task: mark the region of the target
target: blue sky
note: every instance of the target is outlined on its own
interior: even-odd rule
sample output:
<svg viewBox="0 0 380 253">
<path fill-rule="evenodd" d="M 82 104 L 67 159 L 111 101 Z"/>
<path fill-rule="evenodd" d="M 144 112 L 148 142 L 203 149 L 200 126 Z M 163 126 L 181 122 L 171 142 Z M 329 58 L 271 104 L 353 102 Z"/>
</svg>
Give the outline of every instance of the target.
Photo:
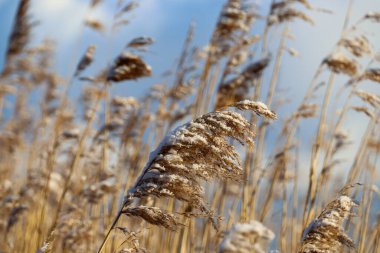
<svg viewBox="0 0 380 253">
<path fill-rule="evenodd" d="M 32 17 L 41 23 L 34 31 L 33 43 L 37 43 L 47 36 L 57 41 L 57 55 L 56 68 L 65 77 L 70 76 L 78 60 L 85 49 L 89 44 L 97 44 L 97 49 L 94 67 L 89 72 L 102 67 L 106 63 L 111 61 L 123 48 L 126 43 L 131 39 L 138 36 L 145 35 L 153 37 L 156 42 L 145 56 L 148 63 L 153 66 L 154 74 L 152 79 L 141 80 L 137 84 L 117 85 L 115 92 L 122 93 L 128 88 L 128 93 L 134 95 L 142 95 L 151 84 L 161 81 L 161 74 L 165 71 L 172 68 L 181 50 L 188 26 L 191 22 L 195 22 L 196 26 L 194 44 L 201 47 L 207 44 L 223 4 L 225 0 L 141 0 L 140 5 L 131 15 L 131 24 L 122 29 L 118 30 L 111 40 L 108 35 L 102 35 L 84 28 L 80 25 L 87 12 L 88 0 L 32 0 Z M 294 22 L 290 29 L 297 39 L 288 42 L 288 46 L 299 50 L 302 56 L 297 59 L 285 58 L 288 66 L 284 66 L 281 76 L 280 83 L 286 83 L 289 88 L 302 94 L 314 71 L 322 59 L 329 51 L 337 39 L 343 22 L 348 0 L 334 0 L 328 1 L 316 0 L 311 2 L 316 6 L 332 10 L 334 15 L 319 13 L 309 13 L 316 21 L 316 26 L 311 26 L 301 22 Z M 18 1 L 12 0 L 0 0 L 0 27 L 3 32 L 0 41 L 0 56 L 4 55 L 13 17 L 16 10 Z M 107 0 L 89 14 L 110 25 L 114 9 L 114 1 Z M 357 19 L 369 10 L 380 10 L 380 0 L 356 0 L 352 20 Z M 270 2 L 269 0 L 258 1 L 262 15 L 266 13 Z M 262 26 L 259 21 L 253 32 L 260 34 Z M 271 45 L 274 50 L 277 45 L 276 36 L 272 38 Z M 297 83 L 294 83 L 294 75 L 298 75 Z M 3 57 L 1 57 L 0 67 L 3 63 Z M 302 75 L 298 74 L 302 66 Z M 376 42 L 380 42 L 379 37 Z"/>
<path fill-rule="evenodd" d="M 107 58 L 111 58 L 120 51 L 128 40 L 141 35 L 146 35 L 154 37 L 156 42 L 147 58 L 156 71 L 157 76 L 163 68 L 170 68 L 181 49 L 189 24 L 194 20 L 196 24 L 195 45 L 204 46 L 208 41 L 219 13 L 225 1 L 221 0 L 141 0 L 140 5 L 131 15 L 131 24 L 124 29 L 119 30 L 114 37 L 112 44 L 112 51 Z M 82 33 L 81 22 L 85 16 L 88 0 L 32 0 L 32 14 L 34 19 L 40 21 L 40 25 L 35 30 L 34 42 L 38 42 L 45 37 L 50 37 L 56 40 L 59 52 L 57 65 L 60 70 L 62 62 L 66 62 L 70 52 L 73 58 L 79 58 L 82 51 L 73 52 L 73 47 L 78 49 L 78 43 L 83 50 L 90 43 L 97 44 L 100 50 L 99 54 L 103 56 L 102 48 L 106 47 L 107 38 L 96 33 L 86 30 Z M 344 0 L 325 1 L 310 1 L 316 6 L 332 10 L 335 15 L 309 13 L 316 21 L 316 26 L 312 27 L 300 22 L 293 23 L 292 30 L 297 39 L 293 44 L 298 46 L 297 50 L 307 51 L 305 55 L 306 60 L 319 62 L 322 54 L 327 52 L 338 37 L 338 33 L 342 25 L 348 1 Z M 18 1 L 12 0 L 0 0 L 0 25 L 3 35 L 0 41 L 0 54 L 3 55 Z M 91 12 L 89 16 L 95 16 L 110 26 L 114 9 L 114 1 L 108 0 Z M 367 11 L 380 9 L 380 0 L 356 0 L 352 21 L 356 20 Z M 258 1 L 261 13 L 265 14 L 268 8 L 269 0 Z M 262 32 L 256 28 L 258 34 Z"/>
<path fill-rule="evenodd" d="M 215 0 L 205 1 L 199 0 L 187 1 L 165 0 L 160 1 L 154 0 L 142 0 L 139 6 L 131 15 L 131 24 L 119 30 L 114 34 L 111 43 L 108 35 L 101 35 L 88 29 L 83 30 L 80 24 L 85 16 L 88 1 L 76 0 L 51 0 L 47 1 L 35 0 L 31 10 L 34 18 L 40 21 L 40 25 L 35 29 L 34 42 L 38 43 L 44 36 L 56 39 L 58 52 L 56 66 L 60 73 L 67 77 L 72 73 L 75 63 L 68 66 L 66 62 L 76 62 L 89 44 L 97 44 L 97 49 L 94 68 L 100 68 L 106 63 L 112 60 L 123 48 L 127 42 L 135 37 L 144 35 L 153 37 L 156 42 L 145 56 L 147 62 L 152 66 L 154 71 L 153 82 L 158 82 L 162 73 L 172 67 L 181 50 L 188 27 L 193 20 L 196 24 L 195 44 L 203 46 L 207 43 L 224 1 Z M 3 55 L 6 48 L 6 39 L 10 31 L 14 14 L 18 1 L 0 1 L 1 28 L 5 35 L 0 41 L 0 54 Z M 89 15 L 94 16 L 110 26 L 114 9 L 114 1 L 103 1 L 105 2 Z M 133 87 L 127 90 L 135 95 L 140 95 L 150 86 L 151 82 L 138 81 L 139 88 Z M 123 93 L 123 87 L 116 90 Z"/>
<path fill-rule="evenodd" d="M 57 44 L 57 58 L 55 67 L 65 78 L 69 78 L 76 66 L 77 62 L 89 44 L 97 44 L 97 50 L 94 63 L 87 72 L 91 74 L 113 60 L 116 55 L 121 52 L 126 43 L 133 38 L 144 35 L 152 37 L 157 41 L 144 56 L 146 60 L 153 68 L 153 78 L 143 79 L 136 82 L 116 84 L 112 87 L 112 94 L 140 96 L 147 92 L 151 85 L 162 82 L 162 73 L 172 68 L 180 53 L 187 30 L 191 22 L 195 22 L 196 26 L 195 31 L 194 44 L 203 48 L 208 42 L 220 11 L 225 1 L 221 0 L 141 0 L 140 5 L 131 15 L 131 24 L 117 31 L 111 40 L 108 35 L 103 35 L 87 29 L 83 30 L 81 24 L 86 14 L 92 15 L 110 26 L 116 1 L 107 0 L 89 14 L 86 10 L 89 0 L 32 0 L 32 15 L 34 20 L 38 20 L 40 24 L 35 28 L 32 43 L 39 43 L 45 36 L 54 39 Z M 310 2 L 315 6 L 331 10 L 334 14 L 318 13 L 308 13 L 315 21 L 315 26 L 300 22 L 291 23 L 290 29 L 295 38 L 287 43 L 288 47 L 294 48 L 300 52 L 300 56 L 295 58 L 285 55 L 280 73 L 279 84 L 279 89 L 288 91 L 284 94 L 292 99 L 292 103 L 279 110 L 280 118 L 287 116 L 299 103 L 317 67 L 321 61 L 330 51 L 337 40 L 343 23 L 349 0 L 315 0 Z M 0 40 L 0 67 L 2 67 L 7 42 L 18 2 L 14 0 L 0 0 L 0 26 L 2 33 Z M 355 21 L 369 11 L 380 11 L 380 0 L 355 0 L 351 21 Z M 353 120 L 348 127 L 348 131 L 355 137 L 360 138 L 367 121 L 362 115 L 352 114 Z M 314 130 L 317 120 L 310 120 L 305 123 L 306 130 L 301 133 L 301 137 L 305 143 L 310 143 L 313 137 Z M 374 46 L 380 45 L 380 39 L 379 34 L 372 36 L 375 31 L 379 31 L 379 25 L 371 25 L 367 24 L 362 28 L 367 31 Z M 270 44 L 272 51 L 276 50 L 278 42 L 278 36 L 281 30 L 277 30 L 271 37 Z M 256 1 L 260 7 L 260 13 L 265 14 L 271 1 L 267 0 Z M 254 28 L 253 33 L 260 34 L 262 27 L 262 20 Z M 72 95 L 79 94 L 81 84 L 77 83 Z M 336 82 L 337 86 L 344 84 L 345 79 L 339 77 Z M 268 84 L 271 72 L 266 73 L 264 84 Z M 346 151 L 353 154 L 356 150 L 352 148 Z"/>
</svg>

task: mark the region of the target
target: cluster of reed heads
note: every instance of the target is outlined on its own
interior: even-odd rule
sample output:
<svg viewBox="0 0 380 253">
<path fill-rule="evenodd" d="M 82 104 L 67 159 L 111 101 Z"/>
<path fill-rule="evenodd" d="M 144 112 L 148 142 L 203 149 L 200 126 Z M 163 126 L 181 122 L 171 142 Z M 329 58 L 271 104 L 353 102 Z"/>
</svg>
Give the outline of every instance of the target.
<svg viewBox="0 0 380 253">
<path fill-rule="evenodd" d="M 317 12 L 333 16 L 329 11 L 312 5 L 306 0 L 272 1 L 267 15 L 259 14 L 260 7 L 247 0 L 226 0 L 207 46 L 202 48 L 193 45 L 194 25 L 190 26 L 175 67 L 161 83 L 152 85 L 143 97 L 125 97 L 113 93 L 113 87 L 134 82 L 148 82 L 154 71 L 144 57 L 155 40 L 149 37 L 138 37 L 128 42 L 116 58 L 96 59 L 96 45 L 90 45 L 79 59 L 75 70 L 69 78 L 62 78 L 54 68 L 55 43 L 45 39 L 38 44 L 29 42 L 36 24 L 30 13 L 31 0 L 20 0 L 9 41 L 0 80 L 0 239 L 0 252 L 179 252 L 183 253 L 206 252 L 235 253 L 279 251 L 285 252 L 380 252 L 379 179 L 378 155 L 380 151 L 379 110 L 380 59 L 374 34 L 380 25 L 380 12 L 365 12 L 359 20 L 351 20 L 355 1 L 349 0 L 343 28 L 329 54 L 321 57 L 319 65 L 309 84 L 298 84 L 308 88 L 295 110 L 289 113 L 288 98 L 280 90 L 280 72 L 284 67 L 284 57 L 287 53 L 297 61 L 298 52 L 290 46 L 292 24 L 300 23 L 306 26 L 319 24 L 310 17 Z M 88 18 L 80 25 L 106 37 L 117 36 L 133 19 L 131 14 L 138 6 L 138 1 L 118 0 L 115 4 L 115 11 L 110 32 L 100 19 Z M 359 120 L 367 126 L 361 135 L 349 134 L 346 128 Z M 87 14 L 104 4 L 103 0 L 93 0 L 88 3 Z M 90 71 L 94 60 L 104 64 L 103 71 Z M 311 136 L 300 138 L 303 128 L 313 129 Z M 262 34 L 254 34 L 259 23 L 264 27 Z M 69 96 L 73 91 L 81 93 L 78 100 Z M 364 29 L 369 24 L 377 28 L 372 33 Z M 279 116 L 273 111 L 284 111 Z"/>
</svg>

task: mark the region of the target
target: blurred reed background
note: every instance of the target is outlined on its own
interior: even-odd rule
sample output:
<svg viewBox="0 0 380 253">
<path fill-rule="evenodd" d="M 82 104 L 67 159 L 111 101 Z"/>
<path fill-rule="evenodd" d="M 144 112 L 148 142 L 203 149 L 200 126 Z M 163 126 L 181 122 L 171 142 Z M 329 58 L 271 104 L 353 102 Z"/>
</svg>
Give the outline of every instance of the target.
<svg viewBox="0 0 380 253">
<path fill-rule="evenodd" d="M 118 0 L 66 1 L 20 0 L 0 3 L 4 19 L 13 24 L 0 41 L 4 49 L 0 81 L 0 208 L 0 252 L 267 252 L 273 249 L 282 252 L 380 252 L 379 166 L 377 159 L 380 150 L 379 111 L 380 56 L 379 49 L 380 4 L 373 1 L 334 1 L 330 2 L 299 0 L 257 2 L 248 0 L 202 1 L 149 1 Z M 58 22 L 57 14 L 61 11 L 72 11 Z M 165 7 L 183 10 L 166 15 Z M 160 25 L 171 29 L 161 34 Z M 202 20 L 191 19 L 193 11 Z M 150 30 L 154 35 L 142 35 Z"/>
</svg>

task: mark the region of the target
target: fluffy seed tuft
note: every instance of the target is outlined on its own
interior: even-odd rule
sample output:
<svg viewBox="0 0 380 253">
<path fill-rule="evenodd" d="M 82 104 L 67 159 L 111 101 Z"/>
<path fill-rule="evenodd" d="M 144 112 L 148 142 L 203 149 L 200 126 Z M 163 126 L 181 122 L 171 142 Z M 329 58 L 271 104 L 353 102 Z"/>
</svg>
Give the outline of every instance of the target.
<svg viewBox="0 0 380 253">
<path fill-rule="evenodd" d="M 345 232 L 343 226 L 345 221 L 351 214 L 351 208 L 358 206 L 351 198 L 345 195 L 341 195 L 327 205 L 318 218 L 311 222 L 304 232 L 301 248 L 299 249 L 298 253 L 329 253 L 340 252 L 342 246 L 346 246 L 350 248 L 355 248 L 354 242 L 352 240 Z"/>
<path fill-rule="evenodd" d="M 127 80 L 132 80 L 140 78 L 149 76 L 152 74 L 152 70 L 150 66 L 145 63 L 139 56 L 129 53 L 125 52 L 118 56 L 113 65 L 110 69 L 108 75 L 107 80 L 110 81 L 119 82 Z"/>
<path fill-rule="evenodd" d="M 273 232 L 267 228 L 261 223 L 257 221 L 251 221 L 248 223 L 238 223 L 233 226 L 226 236 L 222 242 L 219 247 L 218 253 L 262 253 L 266 252 L 267 244 L 274 239 L 275 236 Z"/>
</svg>

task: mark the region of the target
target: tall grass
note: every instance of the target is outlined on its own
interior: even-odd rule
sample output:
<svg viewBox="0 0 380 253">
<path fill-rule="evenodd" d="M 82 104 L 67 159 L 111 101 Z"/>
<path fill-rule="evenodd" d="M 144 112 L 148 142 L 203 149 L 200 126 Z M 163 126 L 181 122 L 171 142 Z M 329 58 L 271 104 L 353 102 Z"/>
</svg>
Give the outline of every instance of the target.
<svg viewBox="0 0 380 253">
<path fill-rule="evenodd" d="M 311 18 L 313 12 L 328 12 L 305 1 L 272 1 L 267 15 L 263 16 L 251 1 L 226 0 L 206 48 L 201 50 L 193 44 L 195 27 L 190 25 L 177 65 L 171 71 L 171 77 L 162 81 L 163 85 L 153 85 L 142 98 L 112 95 L 113 85 L 139 79 L 148 83 L 155 70 L 144 57 L 155 40 L 147 36 L 134 38 L 114 59 L 101 59 L 97 57 L 96 45 L 87 45 L 70 77 L 63 79 L 52 66 L 55 55 L 54 42 L 47 40 L 33 46 L 29 44 L 37 18 L 30 15 L 30 1 L 20 0 L 0 79 L 0 252 L 7 252 L 224 252 L 267 252 L 274 249 L 283 252 L 379 252 L 380 244 L 378 155 L 380 150 L 379 114 L 380 98 L 377 92 L 380 81 L 379 54 L 373 31 L 365 31 L 366 24 L 380 25 L 380 12 L 365 12 L 358 21 L 352 20 L 353 0 L 349 2 L 342 31 L 328 55 L 321 55 L 319 64 L 298 107 L 293 111 L 286 110 L 285 97 L 279 90 L 285 55 L 297 56 L 298 52 L 288 46 L 294 22 L 313 28 L 318 21 Z M 85 18 L 81 27 L 106 34 L 109 45 L 118 34 L 117 29 L 133 21 L 130 14 L 139 6 L 136 1 L 117 1 L 110 32 L 100 20 Z M 362 136 L 347 133 L 345 129 L 359 118 L 367 125 Z M 300 137 L 299 132 L 311 126 L 315 134 L 311 141 Z M 88 2 L 87 13 L 106 4 L 98 0 Z M 104 65 L 103 70 L 92 74 L 89 68 L 94 61 Z M 81 93 L 78 102 L 68 95 L 74 90 Z M 253 34 L 259 24 L 263 26 L 263 34 Z M 346 148 L 352 141 L 359 143 L 357 147 Z M 83 81 L 83 89 L 79 90 L 74 84 Z M 270 44 L 278 40 L 274 52 Z M 352 164 L 342 163 L 342 159 L 352 160 Z M 267 136 L 278 140 L 272 145 Z M 287 111 L 282 114 L 273 111 Z"/>
</svg>

